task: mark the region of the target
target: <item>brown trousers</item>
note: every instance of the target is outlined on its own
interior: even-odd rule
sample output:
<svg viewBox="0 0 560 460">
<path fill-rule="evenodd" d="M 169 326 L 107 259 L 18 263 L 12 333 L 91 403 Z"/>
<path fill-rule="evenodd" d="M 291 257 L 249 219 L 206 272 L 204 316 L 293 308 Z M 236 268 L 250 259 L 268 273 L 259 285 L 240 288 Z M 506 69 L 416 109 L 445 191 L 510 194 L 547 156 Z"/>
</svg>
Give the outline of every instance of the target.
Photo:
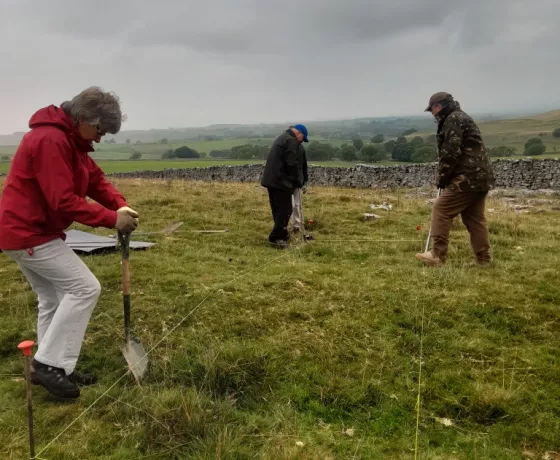
<svg viewBox="0 0 560 460">
<path fill-rule="evenodd" d="M 444 262 L 447 256 L 449 234 L 455 217 L 460 214 L 463 222 L 470 234 L 471 246 L 476 257 L 479 262 L 490 262 L 490 248 L 487 224 L 484 213 L 487 192 L 457 192 L 444 189 L 433 206 L 432 221 L 433 254 Z"/>
</svg>

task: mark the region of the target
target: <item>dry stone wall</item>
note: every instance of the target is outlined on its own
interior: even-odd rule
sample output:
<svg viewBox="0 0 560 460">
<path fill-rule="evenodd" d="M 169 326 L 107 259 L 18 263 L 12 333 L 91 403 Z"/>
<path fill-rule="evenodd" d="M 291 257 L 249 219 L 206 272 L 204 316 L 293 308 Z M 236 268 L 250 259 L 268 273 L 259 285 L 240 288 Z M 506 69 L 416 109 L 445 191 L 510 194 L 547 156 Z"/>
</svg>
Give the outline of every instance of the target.
<svg viewBox="0 0 560 460">
<path fill-rule="evenodd" d="M 396 166 L 357 165 L 351 168 L 315 166 L 309 167 L 310 184 L 314 186 L 334 186 L 358 188 L 390 188 L 403 187 L 414 188 L 434 185 L 437 165 L 432 163 L 429 164 L 415 164 Z M 541 160 L 497 160 L 493 162 L 493 168 L 498 188 L 521 188 L 534 190 L 547 189 L 560 189 L 560 159 L 543 159 Z M 110 174 L 116 178 L 129 178 L 234 182 L 258 182 L 263 169 L 262 164 L 253 165 L 213 166 L 201 168 L 167 169 L 159 171 L 140 171 Z"/>
</svg>

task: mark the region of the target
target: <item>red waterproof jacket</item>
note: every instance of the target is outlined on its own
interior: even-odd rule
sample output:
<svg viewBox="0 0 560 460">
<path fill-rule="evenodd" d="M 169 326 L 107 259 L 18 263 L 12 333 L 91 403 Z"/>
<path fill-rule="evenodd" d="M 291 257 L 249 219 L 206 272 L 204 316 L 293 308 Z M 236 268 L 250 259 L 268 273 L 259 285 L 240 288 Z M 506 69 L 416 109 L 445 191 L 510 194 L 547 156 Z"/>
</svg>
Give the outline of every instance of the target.
<svg viewBox="0 0 560 460">
<path fill-rule="evenodd" d="M 81 137 L 74 125 L 72 118 L 59 108 L 52 105 L 35 112 L 29 123 L 31 130 L 24 136 L 14 157 L 0 197 L 0 249 L 7 250 L 30 249 L 57 238 L 65 239 L 64 230 L 75 221 L 93 227 L 114 228 L 117 217 L 116 209 L 127 205 L 124 197 L 105 179 L 102 171 L 87 153 L 93 151 L 92 144 Z M 89 202 L 85 196 L 90 197 L 98 203 Z"/>
</svg>

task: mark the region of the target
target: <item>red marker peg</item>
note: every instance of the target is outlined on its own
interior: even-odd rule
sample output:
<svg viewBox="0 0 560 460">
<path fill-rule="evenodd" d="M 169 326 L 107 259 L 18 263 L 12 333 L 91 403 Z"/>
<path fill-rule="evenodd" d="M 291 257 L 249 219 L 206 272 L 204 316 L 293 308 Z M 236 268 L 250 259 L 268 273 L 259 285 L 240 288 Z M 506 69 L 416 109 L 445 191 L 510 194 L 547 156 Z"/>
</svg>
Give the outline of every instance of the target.
<svg viewBox="0 0 560 460">
<path fill-rule="evenodd" d="M 31 394 L 30 357 L 32 353 L 32 349 L 36 342 L 28 340 L 29 341 L 24 341 L 19 344 L 18 347 L 23 353 L 25 357 L 25 365 L 26 387 L 26 392 L 28 415 L 29 444 L 30 446 L 30 460 L 35 458 L 34 444 L 33 427 L 33 422 L 32 401 Z"/>
<path fill-rule="evenodd" d="M 26 357 L 30 356 L 32 352 L 32 348 L 35 344 L 35 342 L 30 340 L 29 340 L 21 342 L 18 346 L 18 347 L 23 353 Z"/>
</svg>

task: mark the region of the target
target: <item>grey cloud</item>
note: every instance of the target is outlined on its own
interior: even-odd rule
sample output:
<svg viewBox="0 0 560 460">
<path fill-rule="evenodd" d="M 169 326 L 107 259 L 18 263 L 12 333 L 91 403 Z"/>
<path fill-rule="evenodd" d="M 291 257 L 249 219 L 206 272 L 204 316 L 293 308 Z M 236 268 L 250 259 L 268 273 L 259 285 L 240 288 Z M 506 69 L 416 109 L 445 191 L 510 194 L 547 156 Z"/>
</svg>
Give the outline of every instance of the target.
<svg viewBox="0 0 560 460">
<path fill-rule="evenodd" d="M 345 0 L 306 0 L 279 2 L 267 0 L 215 0 L 206 2 L 159 0 L 119 0 L 84 3 L 73 0 L 3 0 L 0 4 L 0 61 L 2 65 L 0 101 L 11 109 L 0 114 L 0 132 L 24 128 L 30 115 L 40 104 L 57 103 L 94 83 L 120 93 L 129 117 L 126 128 L 198 125 L 217 122 L 265 122 L 291 119 L 420 114 L 430 94 L 443 88 L 459 96 L 464 106 L 481 111 L 553 105 L 560 60 L 558 55 L 560 2 L 556 0 L 470 0 Z"/>
<path fill-rule="evenodd" d="M 90 6 L 92 13 L 83 3 L 70 0 L 56 0 L 38 3 L 25 0 L 19 6 L 10 0 L 7 14 L 17 15 L 17 20 L 26 22 L 37 30 L 84 39 L 103 38 L 134 47 L 157 46 L 174 46 L 190 48 L 196 51 L 223 54 L 288 54 L 293 50 L 305 49 L 320 54 L 329 53 L 328 48 L 370 42 L 409 33 L 415 30 L 441 28 L 446 31 L 449 41 L 461 49 L 493 45 L 498 41 L 513 19 L 527 13 L 526 2 L 506 0 L 472 0 L 468 2 L 457 0 L 403 0 L 390 2 L 366 0 L 317 0 L 282 2 L 274 2 L 259 0 L 239 0 L 203 2 L 116 0 L 99 2 Z M 560 12 L 560 7 L 552 1 L 541 0 L 532 3 L 543 3 L 541 9 L 551 14 Z"/>
<path fill-rule="evenodd" d="M 439 26 L 462 2 L 455 0 L 404 0 L 397 2 L 358 0 L 337 1 L 313 0 L 305 2 L 271 2 L 255 0 L 204 3 L 163 1 L 147 2 L 120 0 L 102 3 L 93 9 L 107 12 L 96 16 L 85 13 L 83 4 L 70 0 L 57 0 L 47 3 L 32 4 L 25 1 L 21 19 L 31 21 L 34 26 L 50 32 L 85 38 L 99 37 L 121 40 L 136 46 L 163 45 L 183 46 L 202 51 L 259 53 L 266 52 L 274 54 L 291 47 L 315 48 L 319 50 L 326 45 L 365 42 L 411 30 Z"/>
</svg>

